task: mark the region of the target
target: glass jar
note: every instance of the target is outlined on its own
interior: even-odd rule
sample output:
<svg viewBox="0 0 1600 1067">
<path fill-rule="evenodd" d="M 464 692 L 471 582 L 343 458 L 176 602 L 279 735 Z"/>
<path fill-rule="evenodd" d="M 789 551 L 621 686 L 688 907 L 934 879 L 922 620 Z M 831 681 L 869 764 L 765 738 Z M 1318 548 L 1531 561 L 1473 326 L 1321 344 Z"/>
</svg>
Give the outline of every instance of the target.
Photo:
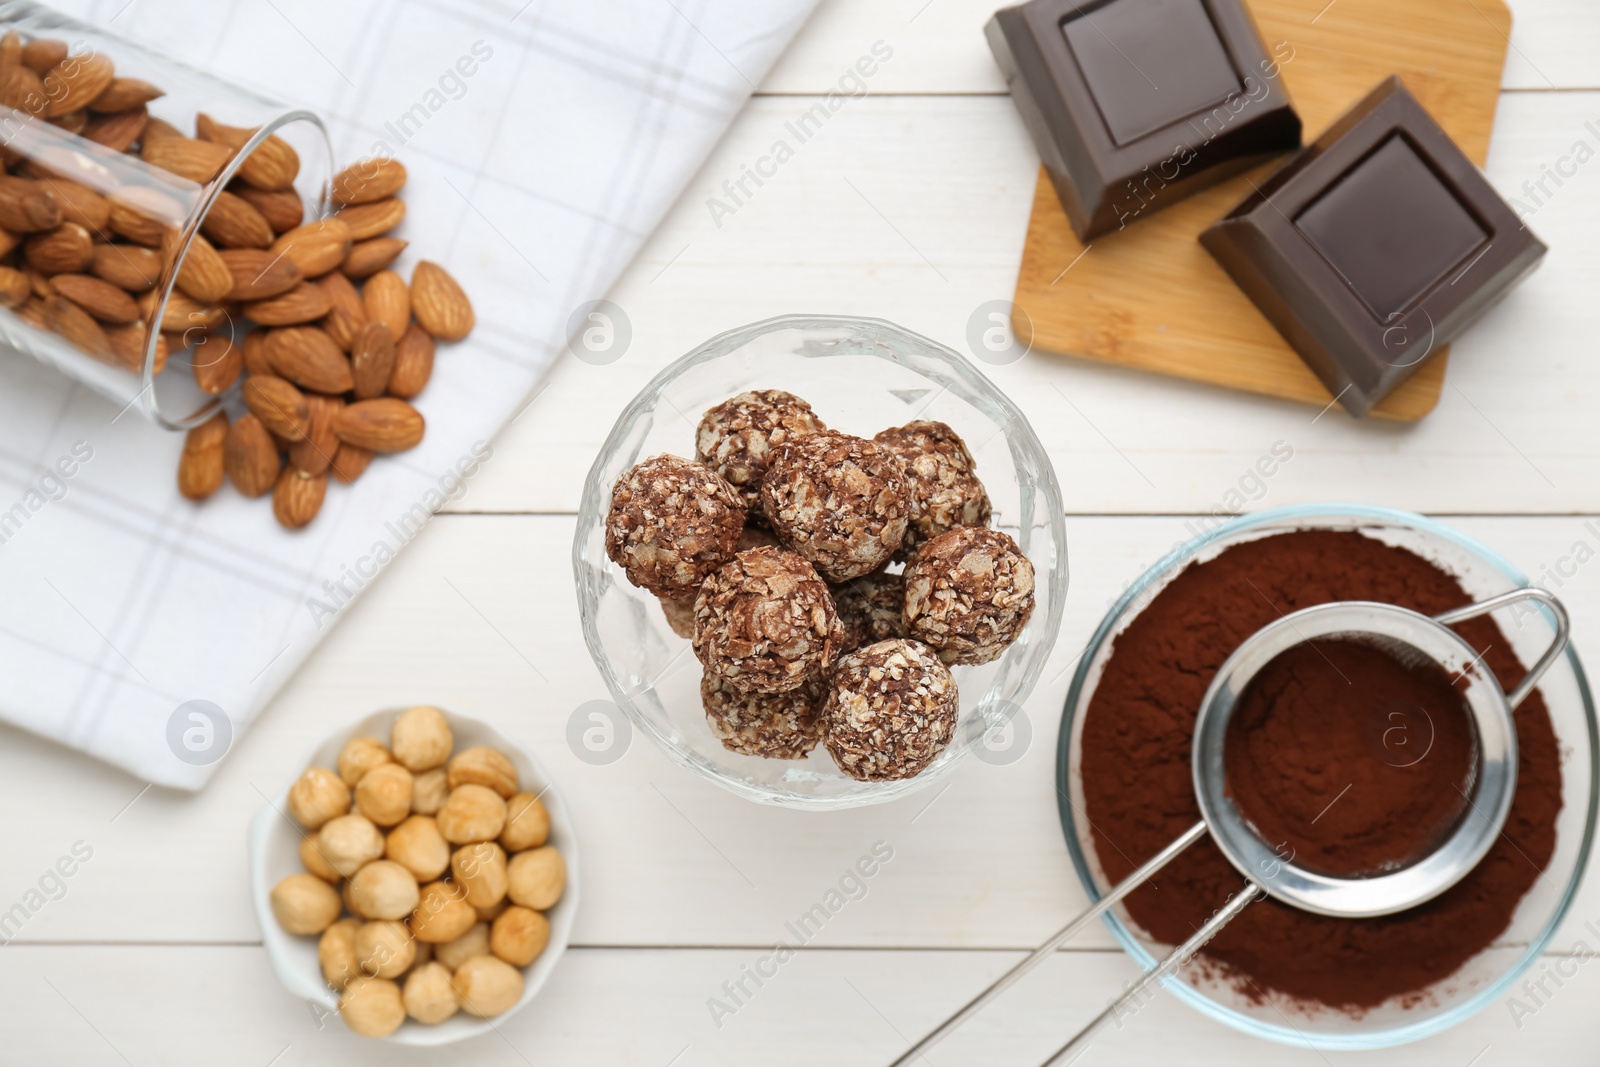
<svg viewBox="0 0 1600 1067">
<path fill-rule="evenodd" d="M 283 232 L 324 214 L 333 160 L 327 130 L 317 116 L 192 69 L 143 45 L 30 2 L 0 2 L 0 155 L 7 171 L 0 184 L 0 274 L 0 342 L 54 367 L 126 408 L 136 407 L 164 428 L 182 430 L 211 417 L 241 375 L 244 327 L 237 319 L 237 288 L 224 292 L 229 274 L 217 272 L 218 252 L 252 248 L 268 252 Z"/>
</svg>

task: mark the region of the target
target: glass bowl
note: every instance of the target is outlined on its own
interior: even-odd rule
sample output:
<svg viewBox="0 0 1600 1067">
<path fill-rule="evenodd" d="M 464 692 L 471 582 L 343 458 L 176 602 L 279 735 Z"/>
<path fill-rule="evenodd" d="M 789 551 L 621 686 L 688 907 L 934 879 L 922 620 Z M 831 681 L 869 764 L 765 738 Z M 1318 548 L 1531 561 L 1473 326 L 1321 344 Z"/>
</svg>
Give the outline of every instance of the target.
<svg viewBox="0 0 1600 1067">
<path fill-rule="evenodd" d="M 588 474 L 573 547 L 573 565 L 586 644 L 617 705 L 677 763 L 739 795 L 759 802 L 813 809 L 836 809 L 888 801 L 917 791 L 948 774 L 987 728 L 1003 723 L 1024 702 L 1041 673 L 1061 622 L 1068 582 L 1063 503 L 1053 468 L 1038 438 L 1020 410 L 967 360 L 944 346 L 878 319 L 788 315 L 720 334 L 676 361 L 656 376 L 622 412 Z M 956 739 L 930 766 L 915 778 L 889 782 L 858 782 L 839 771 L 822 745 L 800 761 L 770 760 L 728 752 L 708 729 L 699 693 L 701 670 L 688 641 L 673 634 L 654 595 L 631 585 L 604 552 L 604 521 L 616 478 L 639 460 L 664 452 L 693 458 L 695 426 L 704 410 L 744 390 L 781 388 L 806 399 L 829 427 L 864 437 L 919 418 L 947 422 L 967 442 L 993 504 L 993 526 L 1013 536 L 1035 567 L 1037 608 L 1020 637 L 996 662 L 954 669 L 962 704 Z"/>
<path fill-rule="evenodd" d="M 1557 844 L 1549 866 L 1521 902 L 1507 931 L 1492 945 L 1408 1007 L 1390 1001 L 1358 1016 L 1331 1009 L 1306 1007 L 1283 1014 L 1284 1003 L 1254 1003 L 1237 993 L 1225 977 L 1201 974 L 1202 968 L 1165 980 L 1166 988 L 1193 1007 L 1241 1031 L 1287 1044 L 1323 1050 L 1374 1049 L 1414 1041 L 1446 1030 L 1499 998 L 1542 953 L 1571 905 L 1590 852 L 1597 815 L 1596 769 L 1600 756 L 1594 703 L 1580 662 L 1571 645 L 1540 682 L 1562 753 L 1563 806 L 1556 822 Z M 1113 639 L 1191 560 L 1212 558 L 1233 544 L 1299 529 L 1354 530 L 1411 550 L 1453 573 L 1475 600 L 1528 585 L 1526 577 L 1500 556 L 1459 532 L 1413 513 L 1359 505 L 1323 504 L 1273 509 L 1233 520 L 1176 548 L 1147 571 L 1113 606 L 1087 645 L 1065 702 L 1057 759 L 1058 809 L 1074 866 L 1091 900 L 1098 900 L 1111 885 L 1099 866 L 1086 823 L 1077 816 L 1084 803 L 1080 763 L 1083 717 L 1111 651 Z M 1523 664 L 1533 663 L 1552 639 L 1555 624 L 1545 608 L 1508 626 L 1505 612 L 1496 616 Z M 1153 943 L 1118 907 L 1104 917 L 1126 952 L 1148 971 L 1171 947 Z"/>
</svg>

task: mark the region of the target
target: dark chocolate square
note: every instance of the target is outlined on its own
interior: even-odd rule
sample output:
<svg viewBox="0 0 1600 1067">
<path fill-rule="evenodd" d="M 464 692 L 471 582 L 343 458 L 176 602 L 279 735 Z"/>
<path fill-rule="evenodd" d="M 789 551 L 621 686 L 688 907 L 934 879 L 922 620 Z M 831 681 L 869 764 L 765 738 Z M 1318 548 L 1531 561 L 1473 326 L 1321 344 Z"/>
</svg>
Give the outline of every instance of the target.
<svg viewBox="0 0 1600 1067">
<path fill-rule="evenodd" d="M 1300 124 L 1283 86 L 1278 61 L 1260 39 L 1242 0 L 1032 0 L 997 12 L 985 28 L 988 41 L 1075 233 L 1085 242 L 1116 230 L 1299 144 Z"/>
<path fill-rule="evenodd" d="M 1200 237 L 1201 242 L 1350 413 L 1363 416 L 1535 268 L 1547 250 L 1397 78 L 1391 76 Z"/>
</svg>

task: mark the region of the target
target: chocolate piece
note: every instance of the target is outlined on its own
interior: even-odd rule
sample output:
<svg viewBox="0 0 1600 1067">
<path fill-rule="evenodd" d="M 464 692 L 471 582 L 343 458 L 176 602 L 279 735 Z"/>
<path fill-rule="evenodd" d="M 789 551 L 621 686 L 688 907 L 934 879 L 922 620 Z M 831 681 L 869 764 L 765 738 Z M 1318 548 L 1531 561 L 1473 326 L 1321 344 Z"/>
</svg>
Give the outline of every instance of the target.
<svg viewBox="0 0 1600 1067">
<path fill-rule="evenodd" d="M 706 672 L 702 679 L 701 694 L 709 728 L 727 750 L 737 753 L 773 759 L 802 760 L 822 738 L 821 711 L 830 689 L 821 675 L 812 675 L 797 689 L 775 694 L 745 694 L 714 673 Z"/>
<path fill-rule="evenodd" d="M 667 600 L 693 595 L 705 577 L 734 556 L 735 548 L 744 528 L 747 514 L 740 492 L 707 467 L 665 453 L 645 460 L 624 472 L 615 483 L 605 526 L 607 556 L 623 568 L 630 582 Z"/>
<path fill-rule="evenodd" d="M 1035 607 L 1033 566 L 1009 534 L 981 527 L 958 528 L 922 544 L 912 557 L 904 574 L 906 594 L 904 613 L 907 636 L 931 645 L 945 663 L 975 665 L 995 660 L 1021 634 Z"/>
<path fill-rule="evenodd" d="M 823 713 L 826 745 L 838 766 L 848 775 L 864 782 L 909 778 L 921 772 L 947 747 L 954 735 L 959 711 L 957 686 L 949 670 L 927 646 L 912 640 L 891 639 L 865 647 L 841 659 L 832 677 L 833 687 Z"/>
<path fill-rule="evenodd" d="M 1118 229 L 1275 155 L 1299 147 L 1302 126 L 1279 79 L 1279 63 L 1261 41 L 1241 0 L 1034 0 L 996 13 L 985 28 L 988 41 L 1076 235 L 1084 241 Z"/>
<path fill-rule="evenodd" d="M 841 632 L 831 594 L 811 564 L 796 553 L 772 546 L 743 551 L 705 580 L 695 603 L 694 651 L 704 666 L 740 691 L 750 693 L 779 693 L 800 687 L 809 675 L 831 668 Z"/>
<path fill-rule="evenodd" d="M 1546 249 L 1396 77 L 1390 77 L 1199 239 L 1352 415 L 1363 416 L 1539 264 Z"/>
</svg>

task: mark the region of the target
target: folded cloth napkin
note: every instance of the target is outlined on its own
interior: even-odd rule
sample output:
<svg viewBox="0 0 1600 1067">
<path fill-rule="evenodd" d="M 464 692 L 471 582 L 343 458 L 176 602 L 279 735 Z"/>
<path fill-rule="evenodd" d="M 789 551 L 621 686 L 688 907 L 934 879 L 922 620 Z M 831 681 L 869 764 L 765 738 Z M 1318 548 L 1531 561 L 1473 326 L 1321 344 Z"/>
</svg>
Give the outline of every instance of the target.
<svg viewBox="0 0 1600 1067">
<path fill-rule="evenodd" d="M 417 257 L 441 261 L 474 300 L 478 327 L 466 341 L 440 349 L 432 382 L 416 402 L 429 424 L 421 447 L 374 463 L 354 486 L 331 485 L 321 516 L 302 533 L 281 531 L 265 501 L 243 499 L 229 487 L 198 507 L 176 494 L 175 467 L 183 441 L 24 356 L 0 350 L 0 709 L 0 718 L 89 753 L 155 783 L 194 790 L 362 589 L 479 470 L 494 435 L 528 404 L 543 373 L 565 347 L 566 322 L 580 303 L 602 297 L 680 192 L 775 58 L 804 21 L 816 0 L 542 0 L 440 4 L 424 0 L 280 0 L 267 4 L 181 0 L 68 0 L 56 6 L 227 79 L 313 110 L 327 121 L 341 163 L 379 151 L 394 154 L 408 166 L 405 276 Z"/>
</svg>

